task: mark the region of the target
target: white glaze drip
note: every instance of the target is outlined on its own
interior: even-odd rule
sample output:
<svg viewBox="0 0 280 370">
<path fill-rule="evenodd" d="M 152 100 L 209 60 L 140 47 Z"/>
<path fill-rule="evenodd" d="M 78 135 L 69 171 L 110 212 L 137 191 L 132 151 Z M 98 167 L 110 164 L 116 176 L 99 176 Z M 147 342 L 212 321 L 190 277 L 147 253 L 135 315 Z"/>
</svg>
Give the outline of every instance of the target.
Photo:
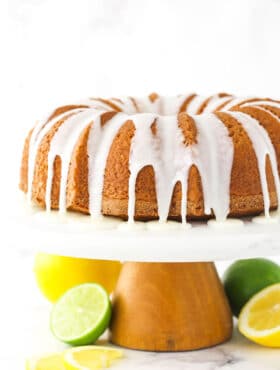
<svg viewBox="0 0 280 370">
<path fill-rule="evenodd" d="M 185 101 L 193 94 L 189 94 L 187 95 L 181 95 L 175 96 L 161 97 L 160 102 L 160 112 L 158 112 L 162 115 L 176 115 L 179 113 L 180 109 Z"/>
<path fill-rule="evenodd" d="M 196 144 L 185 146 L 183 134 L 178 126 L 177 116 L 183 103 L 191 95 L 180 95 L 175 97 L 159 97 L 152 102 L 149 97 L 134 99 L 136 106 L 131 98 L 111 99 L 107 103 L 91 98 L 81 103 L 90 106 L 86 108 L 75 108 L 59 115 L 51 120 L 45 119 L 35 127 L 31 136 L 28 165 L 28 198 L 31 199 L 32 187 L 37 151 L 44 136 L 59 120 L 65 120 L 53 137 L 48 157 L 48 172 L 45 201 L 47 210 L 51 209 L 51 191 L 53 176 L 53 166 L 56 156 L 61 157 L 61 172 L 59 206 L 60 212 L 64 212 L 66 208 L 67 179 L 73 150 L 83 130 L 91 124 L 87 146 L 88 152 L 88 172 L 89 212 L 95 219 L 101 216 L 103 186 L 106 163 L 112 143 L 121 127 L 128 119 L 134 121 L 135 133 L 131 143 L 129 162 L 130 175 L 129 184 L 128 217 L 130 222 L 134 221 L 135 207 L 135 189 L 137 177 L 141 169 L 150 165 L 154 168 L 158 211 L 160 222 L 165 223 L 168 217 L 170 205 L 175 184 L 179 181 L 182 190 L 181 209 L 182 222 L 186 224 L 187 208 L 187 186 L 190 167 L 194 164 L 199 170 L 203 187 L 205 213 L 210 214 L 212 210 L 219 222 L 224 222 L 229 212 L 231 171 L 233 158 L 233 144 L 226 128 L 216 115 L 210 113 L 226 102 L 223 112 L 237 105 L 246 106 L 254 106 L 258 109 L 264 110 L 279 121 L 278 117 L 262 106 L 271 106 L 280 108 L 280 103 L 267 101 L 258 101 L 248 102 L 248 98 L 240 98 L 212 96 L 204 107 L 204 114 L 192 116 L 196 124 L 197 132 Z M 269 196 L 265 168 L 266 155 L 270 158 L 278 200 L 280 200 L 280 184 L 274 148 L 267 133 L 258 121 L 244 113 L 236 112 L 227 112 L 241 123 L 251 140 L 257 157 L 265 206 L 265 216 L 269 217 Z M 186 112 L 195 114 L 208 97 L 195 96 L 186 108 Z M 110 101 L 125 113 L 118 113 L 102 127 L 100 118 L 105 111 L 113 111 Z M 150 127 L 155 121 L 156 127 L 155 134 Z"/>
<path fill-rule="evenodd" d="M 114 99 L 112 99 L 115 105 L 117 105 L 121 110 L 127 114 L 132 114 L 137 113 L 137 110 L 131 98 L 127 97 L 122 97 L 120 103 L 118 100 Z"/>
<path fill-rule="evenodd" d="M 271 101 L 259 100 L 261 101 L 250 102 L 242 104 L 242 107 L 251 106 L 260 106 L 258 105 L 269 106 L 279 108 L 280 108 L 280 102 Z"/>
<path fill-rule="evenodd" d="M 181 204 L 181 220 L 183 224 L 186 224 L 187 222 L 186 217 L 187 219 L 187 202 L 188 184 L 189 168 L 185 171 L 183 171 L 182 175 L 179 181 L 180 181 L 181 185 L 181 191 L 182 195 Z"/>
<path fill-rule="evenodd" d="M 139 112 L 144 113 L 159 113 L 160 111 L 160 98 L 156 98 L 153 102 L 147 95 L 147 97 L 135 98 L 134 99 L 137 105 Z"/>
<path fill-rule="evenodd" d="M 234 107 L 242 104 L 243 103 L 248 102 L 246 101 L 253 99 L 249 97 L 245 98 L 235 97 L 237 98 L 232 99 L 226 104 L 225 105 L 222 109 L 222 111 L 227 111 Z"/>
<path fill-rule="evenodd" d="M 154 167 L 159 218 L 160 222 L 165 222 L 168 216 L 170 204 L 175 184 L 180 181 L 182 188 L 181 213 L 183 222 L 186 222 L 187 194 L 188 173 L 191 166 L 195 164 L 201 172 L 204 193 L 205 213 L 210 214 L 212 208 L 218 220 L 224 220 L 229 212 L 229 201 L 230 197 L 229 190 L 233 157 L 233 144 L 224 125 L 215 115 L 205 115 L 193 116 L 198 130 L 197 144 L 188 147 L 183 144 L 184 139 L 181 131 L 178 126 L 177 119 L 173 116 L 159 116 L 156 121 L 157 127 L 157 135 L 152 135 L 151 126 L 155 119 L 154 115 L 148 119 L 143 115 L 133 118 L 136 129 L 134 137 L 132 141 L 130 159 L 129 202 L 128 216 L 130 221 L 133 221 L 135 206 L 135 186 L 138 173 L 144 167 L 150 165 Z"/>
<path fill-rule="evenodd" d="M 192 150 L 194 154 L 193 160 L 200 173 L 203 187 L 205 213 L 210 214 L 212 209 L 218 221 L 225 220 L 229 212 L 230 198 L 230 188 L 231 172 L 234 152 L 232 140 L 229 136 L 227 129 L 215 114 L 204 114 L 193 116 L 198 131 L 197 144 L 193 146 Z"/>
<path fill-rule="evenodd" d="M 90 103 L 91 101 L 90 107 L 96 109 L 100 109 L 106 111 L 113 111 L 113 109 L 109 103 L 109 99 L 108 102 L 106 102 L 102 101 L 97 98 L 90 98 Z M 114 104 L 116 105 L 115 102 Z"/>
<path fill-rule="evenodd" d="M 64 124 L 59 127 L 52 139 L 50 149 L 48 155 L 48 170 L 45 203 L 47 211 L 51 209 L 51 195 L 53 176 L 53 169 L 54 161 L 57 156 L 61 158 L 61 176 L 60 183 L 59 206 L 59 212 L 66 212 L 66 194 L 67 180 L 72 154 L 75 146 L 83 130 L 93 121 L 100 116 L 104 112 L 91 109 L 87 109 L 65 120 Z"/>
<path fill-rule="evenodd" d="M 275 120 L 279 121 L 280 124 L 280 118 L 275 114 L 269 110 L 267 109 L 263 106 L 255 106 L 254 104 L 254 109 L 257 110 L 262 111 L 274 118 Z M 280 109 L 280 106 L 279 107 Z"/>
<path fill-rule="evenodd" d="M 167 220 L 169 209 L 174 187 L 177 182 L 181 182 L 183 192 L 187 191 L 187 175 L 192 162 L 191 161 L 190 149 L 183 144 L 184 139 L 181 130 L 179 129 L 176 116 L 158 116 L 146 114 L 142 114 L 132 117 L 135 127 L 135 134 L 131 142 L 130 164 L 129 195 L 128 216 L 129 222 L 133 221 L 135 206 L 135 187 L 138 174 L 141 169 L 150 165 L 153 167 L 155 175 L 155 185 L 156 189 L 159 219 L 161 223 Z M 182 198 L 182 205 L 181 205 L 183 221 L 185 224 L 186 218 L 187 197 L 184 193 Z M 151 126 L 156 121 L 156 134 L 152 133 Z"/>
<path fill-rule="evenodd" d="M 231 97 L 229 96 L 223 97 L 219 97 L 219 95 L 214 95 L 208 102 L 203 111 L 203 113 L 210 113 L 215 111 L 218 107 L 227 102 L 229 102 L 233 99 L 232 95 Z"/>
<path fill-rule="evenodd" d="M 260 124 L 257 120 L 248 115 L 244 113 L 238 112 L 228 112 L 228 114 L 235 118 L 242 126 L 245 130 L 250 139 L 254 149 L 257 159 L 259 172 L 261 183 L 262 190 L 264 201 L 264 208 L 265 216 L 269 218 L 270 200 L 268 186 L 266 175 L 266 157 L 268 156 L 270 160 L 277 195 L 278 203 L 280 200 L 280 183 L 278 171 L 277 161 L 275 151 L 268 134 L 264 128 Z"/>
<path fill-rule="evenodd" d="M 128 213 L 128 221 L 133 223 L 135 211 L 135 190 L 137 177 L 140 170 L 146 166 L 152 165 L 156 174 L 158 171 L 157 167 L 159 162 L 159 154 L 157 146 L 156 138 L 152 133 L 151 127 L 156 118 L 156 115 L 147 113 L 144 113 L 129 117 L 134 123 L 135 128 L 135 132 L 131 142 L 129 164 L 130 175 L 129 180 L 129 190 Z"/>
<path fill-rule="evenodd" d="M 155 174 L 156 180 L 157 195 L 159 218 L 160 222 L 166 222 L 168 215 L 174 187 L 178 181 L 181 183 L 181 191 L 182 195 L 181 206 L 181 210 L 182 222 L 185 223 L 186 221 L 187 195 L 186 197 L 187 187 L 187 178 L 189 170 L 192 164 L 192 159 L 191 146 L 187 147 L 184 143 L 184 139 L 182 131 L 178 126 L 177 117 L 171 116 L 160 116 L 157 120 L 157 134 L 159 138 L 161 165 L 158 172 Z"/>
<path fill-rule="evenodd" d="M 69 115 L 74 114 L 82 110 L 80 109 L 74 109 L 63 113 L 48 121 L 48 118 L 44 119 L 37 124 L 34 128 L 31 135 L 30 140 L 29 146 L 28 167 L 28 190 L 27 194 L 28 200 L 31 200 L 32 194 L 32 186 L 34 174 L 36 157 L 39 146 L 42 140 L 47 133 L 55 124 Z M 52 115 L 48 115 L 49 118 Z"/>
<path fill-rule="evenodd" d="M 190 102 L 187 107 L 186 110 L 187 113 L 192 114 L 197 114 L 199 109 L 204 102 L 208 99 L 208 97 L 200 96 L 201 95 L 196 95 Z"/>
<path fill-rule="evenodd" d="M 104 177 L 107 159 L 113 141 L 119 130 L 129 117 L 123 113 L 118 113 L 101 128 L 101 124 L 100 119 L 95 120 L 89 133 L 88 146 L 88 170 L 89 208 L 90 213 L 94 218 L 101 216 L 102 201 L 102 197 Z"/>
</svg>

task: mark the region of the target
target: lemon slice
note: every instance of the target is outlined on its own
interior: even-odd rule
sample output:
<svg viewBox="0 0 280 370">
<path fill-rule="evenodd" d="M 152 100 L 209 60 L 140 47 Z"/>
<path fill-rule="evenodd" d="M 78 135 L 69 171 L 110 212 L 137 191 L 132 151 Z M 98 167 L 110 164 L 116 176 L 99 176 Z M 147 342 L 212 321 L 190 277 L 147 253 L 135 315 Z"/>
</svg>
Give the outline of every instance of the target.
<svg viewBox="0 0 280 370">
<path fill-rule="evenodd" d="M 62 356 L 58 353 L 59 354 L 53 354 L 44 356 L 39 358 L 35 358 L 29 359 L 26 362 L 26 370 L 65 370 L 65 368 Z"/>
<path fill-rule="evenodd" d="M 269 286 L 262 290 L 251 298 L 242 310 L 239 317 L 238 326 L 241 333 L 246 337 L 259 344 L 270 347 L 276 347 L 280 348 L 280 283 Z"/>
<path fill-rule="evenodd" d="M 123 357 L 122 351 L 112 348 L 108 347 L 96 346 L 86 346 L 82 347 L 78 347 L 70 349 L 65 351 L 63 357 L 65 369 L 70 370 L 89 370 L 100 369 L 105 368 L 110 366 L 114 360 L 119 359 Z"/>
</svg>

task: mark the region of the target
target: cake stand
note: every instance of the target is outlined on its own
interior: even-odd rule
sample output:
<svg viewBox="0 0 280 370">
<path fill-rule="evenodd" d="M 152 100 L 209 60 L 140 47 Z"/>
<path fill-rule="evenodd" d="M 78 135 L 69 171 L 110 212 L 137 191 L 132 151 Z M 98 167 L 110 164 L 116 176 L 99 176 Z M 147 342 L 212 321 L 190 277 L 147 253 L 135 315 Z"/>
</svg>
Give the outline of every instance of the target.
<svg viewBox="0 0 280 370">
<path fill-rule="evenodd" d="M 50 217 L 43 211 L 20 215 L 16 220 L 21 242 L 34 250 L 62 255 L 95 259 L 120 260 L 125 262 L 113 297 L 113 315 L 111 325 L 111 342 L 127 348 L 154 351 L 183 351 L 209 347 L 223 342 L 229 339 L 232 333 L 232 317 L 222 284 L 212 261 L 280 254 L 280 227 L 278 223 L 258 225 L 247 220 L 242 227 L 236 224 L 231 227 L 220 228 L 207 226 L 206 223 L 194 223 L 192 229 L 184 229 L 172 224 L 165 228 L 157 230 L 143 230 L 139 223 L 134 230 L 120 230 L 120 225 L 113 223 L 108 226 L 96 227 L 87 221 L 91 218 L 84 216 L 63 218 L 55 211 Z"/>
</svg>

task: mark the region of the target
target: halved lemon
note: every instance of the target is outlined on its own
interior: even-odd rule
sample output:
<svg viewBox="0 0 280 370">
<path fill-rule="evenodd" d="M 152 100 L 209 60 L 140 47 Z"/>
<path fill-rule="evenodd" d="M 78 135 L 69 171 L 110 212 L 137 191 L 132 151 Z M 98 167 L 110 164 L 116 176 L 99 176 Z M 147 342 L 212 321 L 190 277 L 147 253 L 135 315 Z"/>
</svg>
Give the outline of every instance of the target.
<svg viewBox="0 0 280 370">
<path fill-rule="evenodd" d="M 243 308 L 239 316 L 238 327 L 241 333 L 246 337 L 259 344 L 270 347 L 276 347 L 280 348 L 280 283 L 277 283 L 262 290 L 251 298 Z"/>
<path fill-rule="evenodd" d="M 65 370 L 63 359 L 60 353 L 55 353 L 57 354 L 52 354 L 43 356 L 41 357 L 29 359 L 26 362 L 26 370 Z"/>
<path fill-rule="evenodd" d="M 100 369 L 105 368 L 110 366 L 114 360 L 119 359 L 123 357 L 123 352 L 120 350 L 114 348 L 98 346 L 86 346 L 82 347 L 78 347 L 70 349 L 65 351 L 63 357 L 64 365 L 67 370 L 89 370 Z"/>
</svg>

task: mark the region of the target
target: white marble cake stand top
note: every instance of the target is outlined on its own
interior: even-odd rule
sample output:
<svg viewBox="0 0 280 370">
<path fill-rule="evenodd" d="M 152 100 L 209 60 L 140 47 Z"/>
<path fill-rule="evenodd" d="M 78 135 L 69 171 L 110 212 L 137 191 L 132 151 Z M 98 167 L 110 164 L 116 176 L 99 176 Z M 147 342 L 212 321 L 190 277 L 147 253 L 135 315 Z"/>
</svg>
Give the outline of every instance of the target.
<svg viewBox="0 0 280 370">
<path fill-rule="evenodd" d="M 50 213 L 30 207 L 18 201 L 16 211 L 10 217 L 4 232 L 9 234 L 10 244 L 18 243 L 25 248 L 57 254 L 83 258 L 151 262 L 165 262 L 212 261 L 267 256 L 280 255 L 280 223 L 276 219 L 270 223 L 262 223 L 263 219 L 259 219 L 260 223 L 256 223 L 246 220 L 243 225 L 238 220 L 222 225 L 214 223 L 209 227 L 206 222 L 193 222 L 191 229 L 176 222 L 168 222 L 167 225 L 159 226 L 158 222 L 146 223 L 137 223 L 130 229 L 126 222 L 110 218 L 93 223 L 91 217 L 70 212 L 62 216 L 56 210 Z M 16 226 L 17 233 L 13 232 Z"/>
</svg>

